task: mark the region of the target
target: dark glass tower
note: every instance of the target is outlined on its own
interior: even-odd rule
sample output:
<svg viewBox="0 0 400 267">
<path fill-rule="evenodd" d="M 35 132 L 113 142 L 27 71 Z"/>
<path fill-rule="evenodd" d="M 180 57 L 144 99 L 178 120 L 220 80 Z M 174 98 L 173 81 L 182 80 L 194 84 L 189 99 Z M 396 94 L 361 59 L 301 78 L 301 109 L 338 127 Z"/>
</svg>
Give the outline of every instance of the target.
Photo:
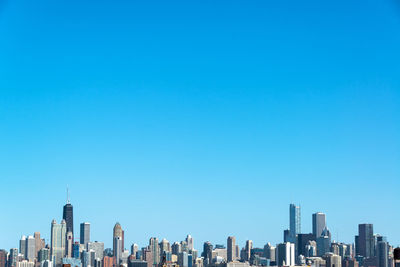
<svg viewBox="0 0 400 267">
<path fill-rule="evenodd" d="M 68 201 L 66 205 L 64 205 L 63 210 L 63 218 L 66 222 L 66 232 L 72 232 L 73 235 L 73 207 Z"/>
<path fill-rule="evenodd" d="M 375 239 L 373 233 L 373 225 L 371 224 L 359 224 L 359 232 L 358 239 L 359 251 L 360 255 L 365 257 L 366 258 L 371 258 L 375 256 Z"/>
</svg>

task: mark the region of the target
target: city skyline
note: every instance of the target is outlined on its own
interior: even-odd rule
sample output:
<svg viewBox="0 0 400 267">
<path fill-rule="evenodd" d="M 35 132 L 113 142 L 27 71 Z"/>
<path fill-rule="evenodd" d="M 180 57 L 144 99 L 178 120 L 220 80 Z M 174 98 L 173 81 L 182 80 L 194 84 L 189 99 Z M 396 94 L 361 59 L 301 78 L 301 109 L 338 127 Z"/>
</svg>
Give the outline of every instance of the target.
<svg viewBox="0 0 400 267">
<path fill-rule="evenodd" d="M 108 239 L 101 239 L 93 238 L 92 233 L 91 235 L 92 224 L 91 222 L 83 221 L 75 224 L 81 225 L 75 229 L 79 229 L 79 233 L 73 234 L 75 242 L 81 242 L 80 237 L 82 234 L 82 229 L 84 232 L 88 232 L 86 238 L 91 242 L 95 242 L 100 241 L 104 243 L 105 247 L 109 248 L 113 248 L 115 246 L 114 241 L 108 242 Z M 294 240 L 290 232 L 290 227 L 293 223 L 294 217 L 291 217 L 295 214 L 301 221 L 302 216 L 298 216 L 302 213 L 301 210 L 301 206 L 290 202 L 289 208 L 289 212 L 287 218 L 288 223 L 287 226 L 283 225 L 280 230 L 281 232 L 281 238 L 284 231 L 288 231 L 288 242 L 294 243 L 295 237 Z M 129 249 L 131 244 L 138 244 L 140 248 L 142 244 L 143 246 L 147 243 L 149 238 L 154 235 L 151 235 L 146 238 L 141 240 L 141 243 L 138 239 L 136 240 L 126 240 L 124 236 L 127 228 L 126 225 L 123 231 L 121 228 L 121 224 L 117 220 L 113 225 L 114 229 L 112 235 L 114 236 L 116 232 L 115 231 L 119 232 L 118 236 L 122 237 L 121 247 L 124 249 Z M 300 227 L 300 232 L 296 232 L 296 234 L 314 234 L 314 227 L 318 227 L 321 222 L 320 220 L 314 221 L 314 216 L 323 216 L 323 225 L 321 229 L 325 227 L 329 230 L 328 224 L 326 220 L 326 213 L 320 211 L 316 211 L 308 216 L 311 223 L 311 228 L 302 231 Z M 254 238 L 249 238 L 242 240 L 237 241 L 236 235 L 233 232 L 232 235 L 227 236 L 228 238 L 232 236 L 234 240 L 232 243 L 241 246 L 242 244 L 238 242 L 242 241 L 244 247 L 246 240 L 252 240 L 253 244 L 253 247 L 264 247 L 266 243 L 271 243 L 278 244 L 282 242 L 286 242 L 282 237 L 281 240 L 268 240 L 260 241 L 260 239 Z M 64 222 L 65 224 L 62 236 L 68 233 L 67 229 L 68 229 L 67 223 L 64 217 L 64 212 L 66 205 L 71 211 L 74 206 L 70 201 L 68 196 L 67 201 L 63 207 L 62 217 L 58 220 L 56 218 L 52 219 L 51 225 L 59 223 L 61 224 Z M 223 242 L 216 241 L 212 239 L 207 239 L 203 240 L 197 240 L 200 242 L 196 242 L 194 248 L 200 252 L 204 242 L 212 242 L 212 244 L 222 244 L 227 245 Z M 354 243 L 354 236 L 358 233 L 354 233 L 354 235 L 343 239 L 337 239 L 339 235 L 332 235 L 331 240 L 337 242 L 342 242 L 350 244 Z M 46 231 L 34 231 L 41 233 L 41 238 L 45 237 L 43 240 L 47 243 L 51 244 L 51 228 L 49 226 L 50 232 L 47 239 L 45 235 Z M 358 227 L 357 230 L 360 231 L 360 225 L 374 223 L 368 222 L 361 222 L 355 227 Z M 165 238 L 168 240 L 171 240 L 165 236 L 156 236 L 161 240 Z M 383 235 L 384 236 L 388 236 L 387 240 L 390 242 L 391 240 L 391 234 Z M 24 233 L 20 236 L 27 237 L 31 235 Z M 372 230 L 372 233 L 381 235 L 380 231 L 375 233 Z M 182 236 L 191 235 L 191 233 L 185 233 L 187 234 L 182 234 Z M 111 235 L 111 234 L 106 232 L 104 236 Z M 114 237 L 107 237 L 113 240 L 114 240 Z M 69 216 L 73 216 L 72 211 Z M 258 242 L 254 243 L 254 240 L 258 240 Z M 272 229 L 272 231 L 277 231 L 276 229 Z M 396 246 L 400 246 L 400 245 L 393 244 Z M 294 209 L 297 212 L 293 212 Z M 82 226 L 86 224 L 86 227 Z M 87 242 L 83 244 L 87 245 Z"/>
<path fill-rule="evenodd" d="M 209 241 L 203 242 L 203 251 L 197 250 L 195 246 L 195 239 L 189 234 L 179 242 L 175 241 L 170 242 L 164 238 L 150 237 L 147 246 L 142 246 L 132 242 L 130 247 L 125 237 L 126 230 L 118 221 L 114 224 L 112 235 L 113 242 L 112 249 L 106 247 L 104 242 L 92 240 L 90 234 L 90 223 L 86 222 L 80 224 L 80 235 L 84 240 L 74 239 L 73 230 L 73 206 L 67 197 L 67 202 L 63 207 L 63 217 L 59 224 L 54 218 L 51 223 L 51 243 L 46 243 L 39 232 L 27 236 L 23 235 L 19 241 L 19 248 L 10 248 L 9 252 L 0 248 L 0 267 L 136 267 L 244 267 L 257 266 L 261 267 L 280 266 L 340 267 L 345 266 L 384 267 L 398 267 L 400 262 L 400 247 L 394 248 L 388 240 L 387 236 L 383 236 L 375 232 L 372 224 L 358 224 L 358 232 L 354 237 L 354 243 L 347 243 L 332 239 L 331 233 L 327 228 L 326 214 L 318 212 L 312 214 L 313 233 L 306 233 L 301 230 L 300 222 L 301 214 L 301 206 L 293 203 L 289 204 L 289 220 L 290 230 L 284 230 L 283 240 L 274 246 L 269 241 L 263 246 L 257 247 L 252 240 L 246 240 L 245 246 L 236 245 L 236 236 L 228 236 L 225 243 L 214 244 Z"/>
</svg>

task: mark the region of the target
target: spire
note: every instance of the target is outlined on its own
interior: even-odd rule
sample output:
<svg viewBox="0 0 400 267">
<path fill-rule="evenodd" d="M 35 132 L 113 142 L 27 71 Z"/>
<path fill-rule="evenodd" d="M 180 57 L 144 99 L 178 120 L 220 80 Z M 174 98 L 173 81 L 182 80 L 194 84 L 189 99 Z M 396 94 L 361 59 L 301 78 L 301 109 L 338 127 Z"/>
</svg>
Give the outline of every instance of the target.
<svg viewBox="0 0 400 267">
<path fill-rule="evenodd" d="M 69 195 L 69 189 L 67 185 L 67 204 L 70 204 Z"/>
</svg>

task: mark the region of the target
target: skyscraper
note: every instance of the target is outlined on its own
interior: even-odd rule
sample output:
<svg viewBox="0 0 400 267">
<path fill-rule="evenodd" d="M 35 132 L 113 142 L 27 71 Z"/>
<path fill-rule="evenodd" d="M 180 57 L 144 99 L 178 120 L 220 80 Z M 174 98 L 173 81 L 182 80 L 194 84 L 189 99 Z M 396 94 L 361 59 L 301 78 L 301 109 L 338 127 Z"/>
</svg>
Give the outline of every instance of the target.
<svg viewBox="0 0 400 267">
<path fill-rule="evenodd" d="M 52 221 L 51 226 L 51 256 L 53 263 L 55 267 L 61 266 L 62 262 L 62 258 L 63 258 L 65 253 L 66 239 L 66 221 L 63 219 L 60 224 L 57 224 L 55 220 Z"/>
<path fill-rule="evenodd" d="M 43 239 L 41 239 L 40 232 L 36 232 L 34 233 L 35 243 L 35 257 L 39 256 L 38 255 L 38 252 L 43 248 L 45 247 L 45 240 Z"/>
<path fill-rule="evenodd" d="M 179 252 L 178 259 L 178 263 L 179 267 L 188 267 L 188 253 L 186 252 L 181 252 L 180 254 Z"/>
<path fill-rule="evenodd" d="M 269 243 L 267 243 L 264 247 L 264 256 L 272 262 L 275 262 L 276 257 L 275 253 L 276 255 L 276 248 Z"/>
<path fill-rule="evenodd" d="M 26 240 L 26 246 L 25 253 L 26 251 L 25 259 L 29 261 L 34 261 L 36 257 L 35 240 L 33 236 L 28 236 L 28 238 Z"/>
<path fill-rule="evenodd" d="M 180 255 L 179 254 L 181 251 L 181 246 L 179 242 L 174 242 L 171 247 L 172 251 L 172 254 L 176 255 Z"/>
<path fill-rule="evenodd" d="M 47 248 L 42 248 L 38 253 L 38 261 L 41 262 L 46 260 L 50 260 L 50 250 Z"/>
<path fill-rule="evenodd" d="M 321 257 L 322 256 L 326 254 L 326 253 L 330 251 L 331 243 L 331 234 L 330 232 L 326 227 L 321 234 L 321 236 L 316 239 L 317 249 L 317 255 Z"/>
<path fill-rule="evenodd" d="M 73 237 L 72 232 L 67 232 L 66 237 L 66 254 L 65 252 L 66 257 L 71 258 L 72 258 L 73 252 Z"/>
<path fill-rule="evenodd" d="M 116 254 L 116 250 L 115 243 L 114 241 L 116 237 L 119 237 L 121 241 L 120 240 L 121 244 L 120 250 L 121 254 L 124 249 L 124 232 L 119 222 L 117 222 L 114 227 L 113 230 L 113 249 L 114 257 Z"/>
<path fill-rule="evenodd" d="M 26 256 L 26 237 L 27 236 L 23 235 L 20 240 L 19 244 L 19 248 L 20 254 L 22 254 L 25 260 Z"/>
<path fill-rule="evenodd" d="M 191 251 L 194 249 L 194 243 L 193 239 L 191 235 L 187 235 L 186 240 L 185 240 L 187 244 L 188 250 Z"/>
<path fill-rule="evenodd" d="M 205 242 L 203 245 L 203 251 L 202 255 L 204 258 L 204 263 L 205 265 L 210 264 L 212 259 L 212 255 L 213 245 L 209 242 Z"/>
<path fill-rule="evenodd" d="M 248 240 L 246 241 L 245 250 L 245 259 L 246 261 L 250 261 L 251 255 L 251 250 L 253 247 L 253 242 L 252 240 Z"/>
<path fill-rule="evenodd" d="M 13 248 L 9 250 L 11 251 L 10 252 L 8 262 L 8 267 L 16 267 L 18 259 L 18 250 L 17 248 Z"/>
<path fill-rule="evenodd" d="M 88 242 L 90 242 L 90 223 L 86 222 L 80 224 L 80 244 L 83 244 L 85 247 L 86 248 Z"/>
<path fill-rule="evenodd" d="M 6 250 L 0 249 L 0 267 L 6 267 L 7 265 L 7 256 L 8 252 Z"/>
<path fill-rule="evenodd" d="M 292 243 L 295 243 L 296 241 L 296 235 L 300 233 L 301 233 L 301 217 L 300 206 L 296 206 L 295 204 L 290 204 L 289 212 L 290 214 L 290 232 L 289 236 Z"/>
<path fill-rule="evenodd" d="M 289 242 L 285 242 L 287 243 L 282 243 L 277 245 L 276 250 L 276 262 L 277 266 L 291 266 L 295 265 L 295 251 L 294 244 Z"/>
<path fill-rule="evenodd" d="M 300 255 L 306 256 L 306 246 L 309 242 L 310 241 L 314 240 L 314 238 L 313 234 L 309 233 L 310 234 L 298 234 L 297 239 L 297 246 L 296 248 L 297 256 Z"/>
<path fill-rule="evenodd" d="M 114 263 L 114 267 L 115 265 L 116 267 L 120 265 L 121 258 L 123 249 L 122 248 L 122 238 L 119 236 L 115 236 L 113 242 Z"/>
<path fill-rule="evenodd" d="M 63 219 L 65 220 L 66 224 L 66 232 L 72 232 L 72 236 L 74 232 L 73 229 L 73 207 L 70 203 L 69 201 L 69 197 L 67 197 L 67 202 L 65 206 L 64 204 L 63 211 Z"/>
<path fill-rule="evenodd" d="M 160 262 L 160 251 L 158 239 L 159 238 L 153 237 L 149 239 L 149 248 L 153 256 L 153 266 L 156 267 Z"/>
<path fill-rule="evenodd" d="M 227 261 L 230 262 L 234 261 L 236 259 L 236 255 L 235 248 L 236 250 L 235 241 L 235 237 L 233 236 L 229 236 L 227 240 Z"/>
<path fill-rule="evenodd" d="M 315 239 L 316 239 L 321 236 L 322 233 L 326 227 L 326 217 L 324 213 L 319 212 L 312 214 L 312 220 L 313 234 Z"/>
<path fill-rule="evenodd" d="M 360 255 L 365 257 L 366 258 L 370 258 L 374 256 L 375 252 L 375 239 L 373 233 L 373 225 L 371 224 L 359 224 L 359 228 L 358 243 L 359 248 L 358 251 Z"/>
<path fill-rule="evenodd" d="M 384 241 L 378 241 L 377 246 L 377 253 L 378 267 L 389 267 L 389 257 L 388 244 L 387 242 L 383 240 Z"/>
<path fill-rule="evenodd" d="M 164 253 L 170 252 L 171 248 L 169 241 L 164 238 L 163 238 L 159 245 L 160 249 L 160 259 L 161 257 L 161 260 L 164 255 Z"/>
</svg>

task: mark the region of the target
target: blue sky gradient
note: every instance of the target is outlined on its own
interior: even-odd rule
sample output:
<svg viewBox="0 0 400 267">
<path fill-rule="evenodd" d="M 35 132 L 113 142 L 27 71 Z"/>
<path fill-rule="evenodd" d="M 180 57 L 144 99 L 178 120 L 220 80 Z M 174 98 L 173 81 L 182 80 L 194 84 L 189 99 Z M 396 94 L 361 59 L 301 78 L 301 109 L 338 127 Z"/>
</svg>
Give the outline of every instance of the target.
<svg viewBox="0 0 400 267">
<path fill-rule="evenodd" d="M 398 233 L 400 172 L 400 5 L 394 1 L 316 1 L 48 1 L 0 0 L 0 167 L 2 215 L 0 222 L 0 248 L 17 247 L 20 236 L 39 231 L 49 240 L 51 219 L 61 219 L 68 184 L 75 211 L 75 230 L 82 221 L 92 222 L 92 240 L 105 241 L 107 248 L 112 245 L 112 227 L 118 220 L 125 230 L 127 248 L 133 241 L 144 247 L 152 235 L 172 241 L 182 240 L 189 232 L 195 239 L 195 246 L 200 250 L 203 241 L 225 244 L 227 235 L 235 235 L 240 246 L 251 238 L 257 246 L 282 241 L 284 229 L 288 228 L 289 202 L 302 205 L 302 231 L 311 233 L 311 213 L 318 211 L 327 212 L 327 223 L 335 239 L 352 243 L 359 223 L 373 223 L 376 232 L 387 236 L 392 245 L 400 245 Z"/>
</svg>

